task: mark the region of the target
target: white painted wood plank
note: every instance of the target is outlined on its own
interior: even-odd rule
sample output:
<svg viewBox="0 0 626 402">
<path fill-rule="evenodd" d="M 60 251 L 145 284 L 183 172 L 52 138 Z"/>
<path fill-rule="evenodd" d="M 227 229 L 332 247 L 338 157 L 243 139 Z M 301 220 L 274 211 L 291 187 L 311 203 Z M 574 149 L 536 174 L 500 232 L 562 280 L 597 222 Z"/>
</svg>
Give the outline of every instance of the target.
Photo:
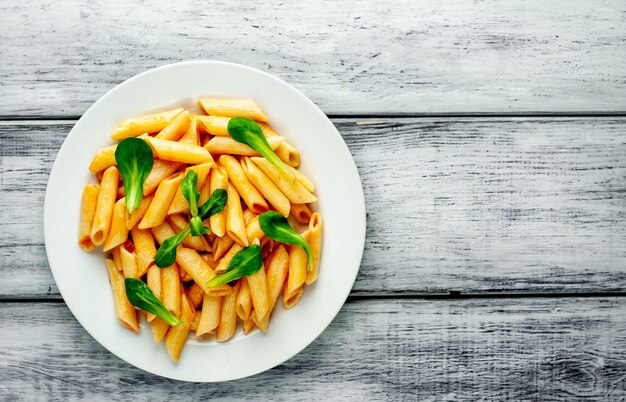
<svg viewBox="0 0 626 402">
<path fill-rule="evenodd" d="M 619 0 L 584 2 L 531 0 L 522 2 L 489 0 L 477 2 L 462 0 L 403 0 L 390 3 L 371 0 L 285 2 L 243 0 L 235 2 L 221 0 L 210 3 L 161 1 L 135 4 L 122 0 L 68 0 L 59 2 L 6 0 L 0 6 L 0 84 L 0 116 L 78 116 L 100 96 L 125 79 L 156 66 L 189 59 L 216 59 L 242 63 L 273 73 L 296 86 L 330 114 L 569 111 L 626 111 L 626 31 L 626 3 Z"/>
<path fill-rule="evenodd" d="M 362 265 L 353 293 L 392 292 L 447 293 L 452 290 L 466 292 L 553 292 L 622 291 L 626 290 L 626 142 L 626 118 L 560 119 L 476 119 L 395 119 L 380 121 L 335 120 L 357 163 L 365 191 L 367 212 L 367 237 Z M 67 123 L 25 123 L 0 125 L 0 226 L 0 264 L 6 270 L 0 297 L 42 297 L 59 296 L 45 258 L 42 228 L 42 207 L 48 172 L 55 155 L 71 125 Z"/>
<path fill-rule="evenodd" d="M 132 367 L 106 351 L 86 333 L 62 303 L 0 303 L 0 394 L 7 400 L 27 400 L 53 398 L 59 400 L 144 400 L 165 401 L 183 398 L 187 400 L 315 400 L 352 401 L 427 400 L 436 401 L 477 400 L 491 401 L 518 400 L 540 401 L 623 400 L 626 396 L 626 313 L 625 299 L 478 299 L 461 301 L 377 300 L 349 302 L 319 339 L 293 359 L 267 372 L 246 379 L 218 384 L 195 384 L 162 379 Z M 185 365 L 184 351 L 179 364 Z"/>
</svg>

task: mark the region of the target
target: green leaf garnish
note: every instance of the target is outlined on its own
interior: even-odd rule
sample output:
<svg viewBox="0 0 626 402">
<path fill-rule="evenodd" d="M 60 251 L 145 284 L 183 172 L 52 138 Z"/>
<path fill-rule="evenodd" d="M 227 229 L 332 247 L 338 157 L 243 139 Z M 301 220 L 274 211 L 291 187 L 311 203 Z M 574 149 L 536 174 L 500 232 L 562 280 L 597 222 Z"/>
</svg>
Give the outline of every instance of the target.
<svg viewBox="0 0 626 402">
<path fill-rule="evenodd" d="M 117 146 L 115 152 L 115 159 L 123 181 L 126 200 L 126 207 L 129 214 L 138 208 L 143 196 L 143 185 L 152 168 L 154 161 L 152 150 L 146 141 L 139 138 L 132 137 L 122 140 Z"/>
<path fill-rule="evenodd" d="M 295 178 L 295 177 L 288 167 L 275 153 L 271 148 L 266 139 L 259 124 L 250 118 L 242 117 L 234 117 L 229 120 L 228 125 L 228 132 L 231 137 L 237 141 L 246 144 L 264 157 L 274 165 L 285 173 Z"/>
<path fill-rule="evenodd" d="M 183 195 L 189 204 L 191 216 L 194 217 L 198 215 L 198 202 L 200 195 L 196 185 L 197 181 L 197 174 L 194 170 L 189 170 L 189 171 L 181 182 L 180 186 Z"/>
<path fill-rule="evenodd" d="M 216 276 L 207 282 L 207 287 L 213 287 L 227 283 L 240 278 L 254 274 L 262 267 L 263 261 L 261 251 L 261 246 L 254 244 L 238 252 L 232 259 L 226 271 L 221 274 Z"/>
<path fill-rule="evenodd" d="M 191 221 L 177 234 L 165 240 L 158 249 L 155 258 L 155 263 L 160 268 L 170 267 L 176 260 L 176 249 L 192 231 Z M 196 225 L 198 231 L 201 224 L 208 234 L 210 229 L 203 226 L 202 221 L 217 213 L 221 212 L 225 207 L 227 200 L 227 191 L 223 189 L 217 189 L 212 194 L 210 198 L 204 204 L 199 207 L 199 214 L 194 218 L 199 218 L 192 224 Z"/>
<path fill-rule="evenodd" d="M 268 211 L 258 216 L 259 224 L 262 230 L 269 238 L 279 242 L 298 246 L 303 248 L 307 255 L 308 259 L 308 271 L 313 270 L 313 255 L 308 242 L 293 229 L 289 224 L 286 218 L 280 214 L 274 211 Z"/>
<path fill-rule="evenodd" d="M 161 245 L 157 251 L 155 258 L 155 264 L 160 268 L 165 268 L 171 266 L 175 262 L 176 258 L 176 250 L 177 248 L 191 232 L 190 224 L 187 224 L 179 233 L 165 240 Z"/>
<path fill-rule="evenodd" d="M 192 236 L 196 236 L 205 234 L 210 233 L 210 231 L 208 227 L 204 226 L 203 222 L 199 216 L 195 216 L 190 220 L 189 225 L 191 230 L 191 234 Z"/>
<path fill-rule="evenodd" d="M 173 315 L 153 293 L 148 286 L 138 279 L 132 278 L 125 278 L 125 289 L 127 298 L 132 305 L 138 308 L 153 314 L 161 318 L 168 324 L 172 326 L 177 326 L 184 323 L 174 315 Z"/>
</svg>

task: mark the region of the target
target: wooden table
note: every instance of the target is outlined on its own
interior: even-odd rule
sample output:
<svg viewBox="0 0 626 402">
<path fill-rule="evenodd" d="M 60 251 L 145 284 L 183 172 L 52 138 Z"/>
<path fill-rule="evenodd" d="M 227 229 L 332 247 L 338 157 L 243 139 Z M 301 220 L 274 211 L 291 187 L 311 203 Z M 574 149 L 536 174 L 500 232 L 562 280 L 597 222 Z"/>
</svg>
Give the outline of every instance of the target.
<svg viewBox="0 0 626 402">
<path fill-rule="evenodd" d="M 235 400 L 625 400 L 626 392 L 626 5 L 623 1 L 573 2 L 562 0 L 517 2 L 453 0 L 394 1 L 365 0 L 288 2 L 274 1 L 158 2 L 135 4 L 120 0 L 63 1 L 5 0 L 0 7 L 0 267 L 0 399 L 119 400 Z M 189 59 L 219 59 L 242 63 L 276 74 L 305 93 L 331 117 L 352 152 L 362 178 L 367 204 L 367 237 L 361 270 L 349 300 L 329 328 L 309 348 L 279 367 L 250 378 L 222 384 L 193 384 L 162 379 L 133 368 L 103 349 L 80 326 L 63 303 L 51 275 L 45 255 L 42 228 L 43 201 L 49 170 L 67 133 L 86 108 L 116 84 L 151 67 Z"/>
</svg>

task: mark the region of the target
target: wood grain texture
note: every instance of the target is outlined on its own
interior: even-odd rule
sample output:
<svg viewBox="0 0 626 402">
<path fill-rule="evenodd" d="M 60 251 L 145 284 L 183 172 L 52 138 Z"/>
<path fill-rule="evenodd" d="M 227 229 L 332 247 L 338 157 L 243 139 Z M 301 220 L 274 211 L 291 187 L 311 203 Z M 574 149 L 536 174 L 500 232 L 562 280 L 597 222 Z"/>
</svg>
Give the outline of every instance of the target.
<svg viewBox="0 0 626 402">
<path fill-rule="evenodd" d="M 0 399 L 13 401 L 52 398 L 56 400 L 144 400 L 165 401 L 182 398 L 189 400 L 331 400 L 335 401 L 360 400 L 422 400 L 439 401 L 478 400 L 493 401 L 516 400 L 534 401 L 623 400 L 626 396 L 626 305 L 624 299 L 588 299 L 479 299 L 462 301 L 380 300 L 357 301 L 346 304 L 329 328 L 310 346 L 291 360 L 267 372 L 246 379 L 218 384 L 193 384 L 159 378 L 132 367 L 106 351 L 86 333 L 62 303 L 0 304 Z M 184 350 L 179 364 L 185 364 Z"/>
<path fill-rule="evenodd" d="M 252 0 L 203 2 L 193 1 L 130 4 L 122 0 L 70 0 L 61 2 L 6 0 L 0 6 L 0 89 L 0 116 L 78 116 L 101 95 L 124 80 L 153 67 L 188 59 L 215 59 L 242 63 L 273 73 L 300 89 L 330 114 L 569 111 L 626 111 L 626 31 L 626 4 L 619 0 L 583 2 L 533 0 L 517 2 L 451 0 L 399 1 L 388 3 L 371 0 L 285 2 L 278 0 L 260 2 Z"/>
<path fill-rule="evenodd" d="M 352 293 L 415 292 L 429 294 L 459 291 L 467 293 L 626 291 L 626 158 L 626 118 L 502 119 L 469 119 L 396 119 L 381 121 L 334 120 L 356 161 L 365 191 L 367 214 L 367 236 L 362 266 Z M 47 176 L 57 151 L 71 126 L 71 122 L 26 122 L 0 124 L 0 226 L 0 264 L 5 271 L 0 297 L 57 297 L 58 293 L 48 267 L 43 244 L 42 209 Z"/>
</svg>

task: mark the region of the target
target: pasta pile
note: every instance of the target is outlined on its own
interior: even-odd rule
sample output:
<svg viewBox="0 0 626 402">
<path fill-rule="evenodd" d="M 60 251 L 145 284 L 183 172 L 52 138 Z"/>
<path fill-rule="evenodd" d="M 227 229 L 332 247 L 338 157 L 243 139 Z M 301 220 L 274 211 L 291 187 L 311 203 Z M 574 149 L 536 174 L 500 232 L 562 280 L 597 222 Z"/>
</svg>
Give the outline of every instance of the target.
<svg viewBox="0 0 626 402">
<path fill-rule="evenodd" d="M 143 138 L 152 149 L 154 163 L 143 185 L 143 197 L 138 208 L 129 214 L 126 208 L 124 188 L 115 157 L 116 144 L 96 152 L 89 168 L 100 183 L 84 187 L 80 214 L 79 245 L 88 252 L 100 245 L 107 256 L 105 262 L 113 293 L 116 316 L 122 325 L 134 332 L 139 332 L 138 309 L 131 305 L 125 293 L 125 278 L 135 278 L 143 281 L 168 311 L 182 320 L 183 324 L 172 327 L 159 317 L 150 313 L 145 314 L 156 344 L 165 339 L 165 347 L 173 361 L 177 363 L 190 331 L 203 340 L 214 336 L 218 343 L 232 338 L 240 321 L 245 335 L 255 328 L 267 332 L 271 314 L 281 294 L 284 307 L 291 308 L 299 301 L 305 286 L 314 283 L 318 275 L 322 238 L 322 217 L 307 205 L 316 202 L 313 183 L 296 169 L 300 164 L 299 152 L 268 125 L 268 118 L 252 99 L 199 98 L 199 104 L 207 115 L 195 115 L 181 108 L 123 120 L 113 130 L 112 139 L 119 141 L 131 137 Z M 203 222 L 211 229 L 209 234 L 187 237 L 177 249 L 176 262 L 167 268 L 156 267 L 155 256 L 159 245 L 183 229 L 190 219 L 189 205 L 181 191 L 181 181 L 191 169 L 197 174 L 197 187 L 202 205 L 217 188 L 227 190 L 227 203 L 224 209 Z M 234 140 L 228 133 L 228 121 L 234 117 L 248 117 L 260 125 L 269 145 L 290 170 L 291 176 L 279 169 L 246 144 Z M 270 209 L 282 214 L 309 244 L 313 255 L 313 268 L 307 271 L 307 255 L 302 248 L 268 239 L 259 223 L 259 215 Z M 256 273 L 222 285 L 207 287 L 207 281 L 226 271 L 233 257 L 240 251 L 253 244 L 260 245 L 264 264 Z"/>
</svg>

